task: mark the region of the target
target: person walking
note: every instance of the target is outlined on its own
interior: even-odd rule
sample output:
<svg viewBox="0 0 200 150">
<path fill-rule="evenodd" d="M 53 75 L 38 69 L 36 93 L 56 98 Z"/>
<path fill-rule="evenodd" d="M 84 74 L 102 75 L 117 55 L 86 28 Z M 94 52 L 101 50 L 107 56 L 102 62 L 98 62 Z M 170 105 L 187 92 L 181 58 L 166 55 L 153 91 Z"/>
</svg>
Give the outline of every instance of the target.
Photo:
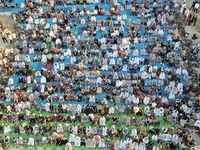
<svg viewBox="0 0 200 150">
<path fill-rule="evenodd" d="M 197 2 L 197 0 L 194 0 L 190 9 L 190 10 L 194 11 L 195 5 Z"/>
<path fill-rule="evenodd" d="M 4 31 L 2 34 L 2 39 L 4 43 L 9 43 L 6 37 L 7 37 L 6 33 Z"/>
<path fill-rule="evenodd" d="M 196 4 L 195 2 L 194 11 L 196 13 L 197 13 L 199 8 L 199 2 L 197 2 Z"/>
<path fill-rule="evenodd" d="M 197 15 L 195 15 L 193 19 L 193 26 L 195 26 L 197 21 Z"/>
</svg>

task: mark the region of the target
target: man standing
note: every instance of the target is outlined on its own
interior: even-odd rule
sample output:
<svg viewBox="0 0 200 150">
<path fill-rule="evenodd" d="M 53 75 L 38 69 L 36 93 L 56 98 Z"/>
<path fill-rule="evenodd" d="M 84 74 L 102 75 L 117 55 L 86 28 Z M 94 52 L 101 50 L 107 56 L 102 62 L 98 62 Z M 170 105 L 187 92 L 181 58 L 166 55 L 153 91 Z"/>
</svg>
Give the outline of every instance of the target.
<svg viewBox="0 0 200 150">
<path fill-rule="evenodd" d="M 5 32 L 2 32 L 1 37 L 2 35 L 2 39 L 4 43 L 9 43 L 6 37 L 7 36 Z"/>
<path fill-rule="evenodd" d="M 199 3 L 197 2 L 196 4 L 195 2 L 194 11 L 195 12 L 197 13 L 199 8 Z"/>
<path fill-rule="evenodd" d="M 197 0 L 194 0 L 190 9 L 190 10 L 194 11 L 195 4 L 197 3 Z"/>
<path fill-rule="evenodd" d="M 195 15 L 193 19 L 193 25 L 194 27 L 197 21 L 197 15 Z"/>
</svg>

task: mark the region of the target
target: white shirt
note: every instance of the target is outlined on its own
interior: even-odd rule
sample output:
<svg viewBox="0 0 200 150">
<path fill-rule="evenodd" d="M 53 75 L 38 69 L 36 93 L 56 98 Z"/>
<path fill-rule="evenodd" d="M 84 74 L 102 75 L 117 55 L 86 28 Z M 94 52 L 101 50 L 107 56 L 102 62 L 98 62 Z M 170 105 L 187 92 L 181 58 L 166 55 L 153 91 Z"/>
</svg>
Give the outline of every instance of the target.
<svg viewBox="0 0 200 150">
<path fill-rule="evenodd" d="M 196 3 L 195 5 L 195 9 L 198 9 L 199 7 L 199 3 Z"/>
</svg>

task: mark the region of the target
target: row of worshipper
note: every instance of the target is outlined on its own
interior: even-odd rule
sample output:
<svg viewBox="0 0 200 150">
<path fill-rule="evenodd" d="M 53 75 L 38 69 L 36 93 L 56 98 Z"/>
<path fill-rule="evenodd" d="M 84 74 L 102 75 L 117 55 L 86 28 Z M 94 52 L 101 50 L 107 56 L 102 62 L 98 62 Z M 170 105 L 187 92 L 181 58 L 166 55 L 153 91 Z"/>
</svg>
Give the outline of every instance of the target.
<svg viewBox="0 0 200 150">
<path fill-rule="evenodd" d="M 34 138 L 30 137 L 29 139 L 22 139 L 22 137 L 14 138 L 13 139 L 13 145 L 16 146 L 21 145 L 25 145 L 27 144 L 32 146 L 35 145 L 48 144 L 52 144 L 54 141 L 56 146 L 60 146 L 65 144 L 69 142 L 74 145 L 77 146 L 82 146 L 91 147 L 93 148 L 97 146 L 100 148 L 103 148 L 111 146 L 111 142 L 115 148 L 116 149 L 127 149 L 127 145 L 128 146 L 130 150 L 136 148 L 137 150 L 140 146 L 143 149 L 148 148 L 152 148 L 156 150 L 156 149 L 163 148 L 162 142 L 171 142 L 172 145 L 167 145 L 170 146 L 179 146 L 188 147 L 190 148 L 195 146 L 195 142 L 194 142 L 193 138 L 184 131 L 179 130 L 178 134 L 174 134 L 172 135 L 168 134 L 166 129 L 164 129 L 163 133 L 159 133 L 159 129 L 154 129 L 153 127 L 149 129 L 149 133 L 153 134 L 152 137 L 152 141 L 148 135 L 140 136 L 133 136 L 135 137 L 128 136 L 125 141 L 124 139 L 120 140 L 116 140 L 107 138 L 105 139 L 103 138 L 99 135 L 92 136 L 90 132 L 89 132 L 85 134 L 81 137 L 77 135 L 71 134 L 69 134 L 69 138 L 63 137 L 59 137 L 59 133 L 53 132 L 51 136 L 46 137 L 44 134 L 41 139 L 40 137 Z M 112 126 L 112 132 L 115 137 L 118 133 L 120 129 L 116 130 L 114 126 Z M 183 139 L 185 143 L 180 143 L 179 138 L 180 135 Z M 6 138 L 7 142 L 8 142 L 12 139 Z M 3 142 L 3 138 L 0 138 L 2 143 Z M 158 145 L 155 145 L 155 142 L 158 142 Z M 117 134 L 114 134 L 114 132 L 117 132 Z"/>
<path fill-rule="evenodd" d="M 66 39 L 66 42 L 69 43 L 67 39 L 67 37 L 65 36 L 66 38 L 62 38 L 56 37 L 58 35 L 54 34 L 61 29 L 57 26 L 57 24 L 60 25 L 59 22 L 60 21 L 57 21 L 58 16 L 56 15 L 52 20 L 53 23 L 55 23 L 52 28 L 53 28 L 50 32 L 49 34 L 50 36 L 47 41 L 47 43 L 49 46 L 44 46 L 46 45 L 45 42 L 41 45 L 45 45 L 41 47 L 43 48 L 41 49 L 48 47 L 48 49 L 50 45 L 52 40 L 55 41 L 56 46 L 61 45 L 62 45 L 62 40 Z M 156 26 L 156 24 L 155 20 L 152 20 L 152 24 L 154 25 L 154 28 L 152 27 L 155 31 L 156 28 L 156 32 L 153 34 L 157 35 L 155 34 L 163 35 L 164 33 L 163 29 L 160 29 L 160 25 Z M 29 24 L 35 23 L 33 21 L 34 19 L 30 16 L 32 15 L 26 15 L 28 16 L 24 18 L 28 18 L 27 21 L 27 29 L 31 28 L 35 28 L 37 27 L 33 27 Z M 49 23 L 45 23 L 45 19 L 43 18 L 40 20 L 42 25 L 44 24 L 45 29 L 48 30 L 52 27 L 50 25 Z M 22 36 L 21 37 L 23 42 L 23 46 L 21 47 L 27 47 L 28 40 L 24 39 L 25 35 Z M 61 16 L 61 20 L 60 22 L 62 25 L 62 18 L 64 18 L 64 21 L 68 19 L 66 18 L 65 20 L 65 15 L 63 15 L 63 11 L 61 11 L 59 16 Z M 168 16 L 170 15 L 165 15 L 165 14 L 161 17 L 158 16 L 158 21 L 159 23 L 162 17 L 166 19 L 166 16 L 170 17 Z M 145 41 L 147 40 L 143 39 L 138 40 L 138 36 L 137 38 L 136 36 L 135 43 L 138 43 L 138 41 Z M 118 20 L 120 21 L 116 21 L 121 23 L 119 24 L 124 24 L 120 17 L 121 16 L 118 16 Z M 87 37 L 88 33 L 88 31 L 84 31 L 83 34 L 84 37 Z M 42 33 L 33 33 L 31 36 L 34 38 L 37 34 L 44 34 Z M 146 21 L 148 24 L 148 26 L 151 26 L 151 20 L 146 20 Z M 73 26 L 69 27 L 69 24 L 66 28 L 67 31 L 70 31 L 70 27 L 71 29 L 72 27 Z M 111 37 L 115 37 L 115 32 L 112 32 Z M 136 24 L 140 24 L 141 21 L 139 20 L 137 20 Z M 123 29 L 121 29 L 121 31 L 125 30 L 123 28 L 124 28 L 123 26 L 119 27 Z M 105 41 L 105 37 L 103 36 L 103 40 L 104 42 Z M 37 21 L 39 24 L 39 20 L 37 19 L 34 20 Z M 117 31 L 114 27 L 113 30 L 117 32 Z M 141 33 L 138 33 L 136 34 L 140 36 Z M 66 23 L 67 25 L 68 21 L 67 21 L 63 23 Z M 130 32 L 128 36 L 132 35 L 131 34 Z M 96 21 L 95 16 L 94 19 L 92 19 Z M 153 31 L 147 31 L 151 33 Z M 126 37 L 125 39 L 121 41 L 123 41 L 127 39 Z M 38 14 L 33 13 L 35 14 L 33 16 Z M 60 35 L 62 36 L 60 37 L 64 36 L 65 35 Z M 96 33 L 96 29 L 94 29 L 95 31 Z M 81 38 L 77 38 L 80 39 L 81 41 Z M 43 11 L 42 9 L 41 12 Z M 57 28 L 59 29 L 58 31 Z M 149 30 L 151 29 L 146 29 Z M 41 35 L 43 36 L 45 35 Z M 34 43 L 33 41 L 32 43 Z M 116 34 L 117 36 L 117 33 Z"/>
<path fill-rule="evenodd" d="M 104 106 L 100 105 L 82 105 L 60 104 L 57 106 L 51 104 L 53 103 L 48 103 L 44 104 L 34 105 L 40 112 L 45 111 L 55 113 L 51 116 L 49 115 L 45 117 L 41 115 L 36 115 L 27 110 L 24 109 L 24 113 L 17 113 L 13 114 L 13 111 L 15 111 L 15 105 L 7 105 L 1 104 L 1 109 L 7 112 L 9 114 L 5 115 L 1 114 L 0 116 L 3 123 L 28 120 L 33 125 L 37 123 L 41 123 L 45 124 L 52 121 L 57 122 L 66 122 L 64 121 L 71 122 L 90 122 L 97 125 L 98 124 L 102 126 L 106 124 L 106 122 L 112 121 L 112 123 L 118 126 L 125 124 L 129 126 L 132 125 L 142 125 L 140 124 L 148 125 L 155 124 L 159 125 L 160 121 L 156 119 L 156 116 L 166 116 L 166 122 L 168 122 L 174 126 L 188 127 L 192 126 L 198 128 L 200 127 L 199 119 L 200 117 L 200 112 L 190 107 L 186 103 L 182 103 L 180 108 L 178 103 L 173 106 L 166 103 L 156 105 L 152 107 L 146 106 L 142 109 L 136 105 L 134 106 L 126 105 L 128 106 L 123 106 L 108 107 L 108 105 Z M 109 115 L 115 115 L 123 113 L 131 114 L 132 113 L 135 115 L 131 117 L 125 116 L 119 117 L 112 117 Z M 67 114 L 65 115 L 60 114 L 60 112 L 71 113 L 72 115 Z M 143 115 L 146 116 L 146 120 L 139 117 Z M 53 111 L 56 107 L 57 111 Z M 95 116 L 96 113 L 100 116 Z M 82 111 L 84 113 L 81 116 Z"/>
<path fill-rule="evenodd" d="M 21 93 L 20 86 L 13 88 L 13 85 L 11 88 L 7 87 L 5 89 L 5 100 L 12 102 L 20 102 L 15 106 L 17 112 L 26 108 L 30 108 L 30 102 L 33 104 L 35 103 L 35 100 L 42 100 L 42 101 L 46 98 L 52 102 L 59 102 L 61 103 L 71 101 L 77 101 L 79 102 L 85 100 L 92 103 L 104 104 L 108 104 L 108 100 L 109 101 L 115 104 L 118 103 L 132 104 L 137 105 L 137 104 L 141 105 L 142 104 L 156 106 L 155 100 L 160 99 L 162 103 L 167 103 L 171 100 L 174 101 L 176 97 L 179 99 L 175 100 L 180 103 L 183 102 L 187 103 L 189 107 L 190 107 L 197 102 L 197 97 L 196 99 L 194 95 L 191 99 L 193 101 L 187 101 L 182 98 L 182 94 L 188 94 L 190 90 L 194 89 L 191 86 L 189 90 L 186 86 L 183 86 L 181 82 L 177 82 L 171 81 L 169 85 L 162 89 L 162 86 L 154 87 L 155 85 L 150 82 L 157 80 L 150 80 L 148 79 L 144 85 L 144 83 L 140 85 L 135 84 L 125 85 L 125 83 L 129 83 L 131 82 L 120 81 L 118 82 L 123 83 L 124 87 L 120 87 L 120 85 L 117 89 L 110 87 L 102 87 L 97 85 L 93 87 L 88 85 L 84 87 L 85 86 L 80 86 L 72 90 L 68 89 L 73 86 L 63 87 L 67 84 L 60 83 L 57 88 L 56 84 L 51 85 L 47 84 L 48 85 L 43 84 L 40 86 L 43 86 L 43 90 L 40 90 L 38 85 L 35 85 L 33 89 L 26 85 L 22 86 L 22 90 L 26 90 L 28 92 L 35 92 L 32 94 L 25 94 Z M 103 98 L 99 99 L 97 94 L 101 94 L 104 93 L 107 95 Z M 60 95 L 54 92 L 64 92 L 64 94 Z M 158 94 L 159 96 L 151 95 L 154 92 Z M 140 91 L 149 93 L 147 94 L 141 94 Z M 164 96 L 162 98 L 158 97 L 162 94 Z M 137 87 L 143 85 L 143 89 L 139 87 Z M 77 93 L 77 96 L 71 96 Z M 78 91 L 82 92 L 78 94 Z M 161 90 L 165 92 L 162 93 Z M 26 100 L 31 100 L 29 102 Z M 85 96 L 89 94 L 89 96 Z"/>
<path fill-rule="evenodd" d="M 53 140 L 54 139 L 50 136 L 46 137 L 47 136 L 43 136 L 42 138 L 37 137 L 35 138 L 31 137 L 26 139 L 26 138 L 19 137 L 11 139 L 9 136 L 8 136 L 3 139 L 4 138 L 0 137 L 1 142 L 4 148 L 11 140 L 14 147 L 30 145 L 29 146 L 41 145 L 46 144 L 50 144 L 55 143 L 55 146 L 60 146 L 65 145 L 65 150 L 72 150 L 72 146 L 73 144 L 77 147 L 81 146 L 85 146 L 88 148 L 93 148 L 98 147 L 102 149 L 106 148 L 110 148 L 112 150 L 126 149 L 127 150 L 139 149 L 144 150 L 147 148 L 149 148 L 155 150 L 162 148 L 165 150 L 169 149 L 170 148 L 176 148 L 179 146 L 179 142 L 178 144 L 176 143 L 167 144 L 162 146 L 160 143 L 156 144 L 153 143 L 155 142 L 150 142 L 147 144 L 143 143 L 142 139 L 140 142 L 137 138 L 134 142 L 132 139 L 122 140 L 117 140 L 106 138 L 108 139 L 101 139 L 101 137 L 100 136 L 96 136 L 92 138 L 82 137 L 82 138 L 78 136 L 74 137 L 73 136 L 73 141 L 69 142 L 67 138 L 65 137 L 57 138 Z M 192 146 L 187 146 L 183 145 L 186 147 L 190 147 Z M 143 140 L 146 141 L 147 141 L 147 139 Z"/>
<path fill-rule="evenodd" d="M 81 126 L 77 126 L 69 125 L 66 123 L 62 125 L 60 123 L 56 126 L 51 125 L 47 126 L 40 126 L 36 125 L 32 126 L 30 125 L 20 125 L 22 126 L 15 125 L 14 127 L 14 131 L 15 133 L 26 134 L 39 134 L 44 135 L 48 132 L 51 132 L 52 134 L 68 132 L 71 133 L 69 137 L 69 142 L 74 142 L 74 137 L 79 134 L 82 133 L 87 136 L 90 137 L 93 135 L 98 135 L 104 137 L 104 136 L 125 137 L 129 138 L 138 139 L 144 138 L 145 141 L 142 141 L 146 144 L 150 141 L 155 141 L 159 140 L 164 141 L 171 141 L 177 143 L 178 143 L 178 135 L 174 133 L 174 129 L 167 126 L 163 126 L 161 130 L 158 128 L 153 128 L 155 127 L 150 128 L 148 132 L 154 135 L 150 136 L 146 135 L 145 134 L 147 131 L 145 127 L 143 127 L 139 130 L 132 128 L 131 133 L 127 127 L 123 128 L 119 128 L 117 129 L 114 125 L 110 128 L 105 127 L 96 127 L 86 126 L 88 127 Z M 10 133 L 11 131 L 10 126 L 5 124 L 4 129 L 4 133 Z"/>
</svg>

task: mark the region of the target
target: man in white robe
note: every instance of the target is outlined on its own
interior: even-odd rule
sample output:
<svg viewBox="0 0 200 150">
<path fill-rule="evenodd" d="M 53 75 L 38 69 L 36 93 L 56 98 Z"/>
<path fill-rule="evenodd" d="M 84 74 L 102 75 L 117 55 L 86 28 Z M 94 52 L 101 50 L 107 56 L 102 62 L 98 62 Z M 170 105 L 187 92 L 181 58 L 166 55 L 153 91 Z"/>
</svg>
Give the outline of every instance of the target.
<svg viewBox="0 0 200 150">
<path fill-rule="evenodd" d="M 146 96 L 145 95 L 143 102 L 145 105 L 148 105 L 150 100 L 150 97 Z"/>
<path fill-rule="evenodd" d="M 176 73 L 176 74 L 180 76 L 182 72 L 182 70 L 181 67 L 177 68 Z"/>
<path fill-rule="evenodd" d="M 104 116 L 101 116 L 99 120 L 100 127 L 101 126 L 105 126 L 105 124 L 106 120 Z"/>
<path fill-rule="evenodd" d="M 159 108 L 155 107 L 154 110 L 154 114 L 157 116 L 159 116 Z"/>
<path fill-rule="evenodd" d="M 44 64 L 48 63 L 47 62 L 47 57 L 44 53 L 42 56 L 41 62 Z"/>
<path fill-rule="evenodd" d="M 177 134 L 174 134 L 172 137 L 172 142 L 174 143 L 178 143 L 178 139 L 179 139 Z"/>
<path fill-rule="evenodd" d="M 139 57 L 135 57 L 134 62 L 135 64 L 139 65 L 139 61 L 140 61 Z"/>
<path fill-rule="evenodd" d="M 180 81 L 177 86 L 177 91 L 179 92 L 183 92 L 183 85 Z"/>
<path fill-rule="evenodd" d="M 60 70 L 63 71 L 65 70 L 65 66 L 64 62 L 61 62 L 60 65 Z"/>
<path fill-rule="evenodd" d="M 160 107 L 159 110 L 158 114 L 159 112 L 159 116 L 163 116 L 164 115 L 164 111 L 163 107 Z"/>
<path fill-rule="evenodd" d="M 115 108 L 111 107 L 109 109 L 109 114 L 114 114 L 114 109 Z"/>
<path fill-rule="evenodd" d="M 168 103 L 168 101 L 167 97 L 163 97 L 161 101 L 163 103 Z"/>
<path fill-rule="evenodd" d="M 74 143 L 75 141 L 75 135 L 74 134 L 70 134 L 69 141 L 70 143 Z"/>
<path fill-rule="evenodd" d="M 34 141 L 35 143 L 34 137 L 33 139 L 32 137 L 28 139 L 28 145 L 33 146 L 34 146 Z"/>
<path fill-rule="evenodd" d="M 131 137 L 136 137 L 137 135 L 137 130 L 136 129 L 132 129 L 131 131 L 131 135 L 130 133 Z"/>
<path fill-rule="evenodd" d="M 139 104 L 139 98 L 137 97 L 136 96 L 133 100 L 134 105 L 135 104 Z"/>
<path fill-rule="evenodd" d="M 75 139 L 74 145 L 78 147 L 81 145 L 81 141 L 80 137 L 77 136 Z"/>
<path fill-rule="evenodd" d="M 63 127 L 61 124 L 58 124 L 57 129 L 57 133 L 63 133 L 64 132 Z"/>
<path fill-rule="evenodd" d="M 105 140 L 103 139 L 102 138 L 99 142 L 99 143 L 98 147 L 101 148 L 105 148 L 106 144 L 105 146 Z"/>
<path fill-rule="evenodd" d="M 41 85 L 40 86 L 40 92 L 43 93 L 45 92 L 45 85 L 43 84 Z"/>
<path fill-rule="evenodd" d="M 13 78 L 9 78 L 8 82 L 8 86 L 12 86 L 14 83 L 14 82 Z"/>
<path fill-rule="evenodd" d="M 65 150 L 72 150 L 72 146 L 70 142 L 68 142 L 67 144 L 66 142 Z"/>
<path fill-rule="evenodd" d="M 168 98 L 171 99 L 169 100 L 175 99 L 175 95 L 173 91 L 171 92 L 170 93 Z"/>
<path fill-rule="evenodd" d="M 97 79 L 97 84 L 102 84 L 102 78 L 99 76 Z"/>
<path fill-rule="evenodd" d="M 122 69 L 122 71 L 127 71 L 128 70 L 128 66 L 126 65 L 124 65 Z"/>
<path fill-rule="evenodd" d="M 112 58 L 109 63 L 111 65 L 115 65 L 115 60 L 116 59 Z"/>
<path fill-rule="evenodd" d="M 54 70 L 56 70 L 56 71 L 60 69 L 59 63 L 55 63 L 54 66 Z"/>
<path fill-rule="evenodd" d="M 30 84 L 31 82 L 31 76 L 28 76 L 27 79 L 27 84 Z"/>
<path fill-rule="evenodd" d="M 107 132 L 108 130 L 106 126 L 102 128 L 102 134 L 103 136 L 107 136 L 108 133 Z"/>
<path fill-rule="evenodd" d="M 164 80 L 165 78 L 165 73 L 162 69 L 161 72 L 159 76 L 160 79 Z"/>
<path fill-rule="evenodd" d="M 48 113 L 50 110 L 50 103 L 46 103 L 45 105 L 45 109 Z"/>
<path fill-rule="evenodd" d="M 146 144 L 148 144 L 149 140 L 149 138 L 147 136 L 143 138 L 142 141 Z"/>
<path fill-rule="evenodd" d="M 42 76 L 40 82 L 42 83 L 40 84 L 45 84 L 46 82 L 46 77 L 44 76 Z"/>
<path fill-rule="evenodd" d="M 82 111 L 82 106 L 81 105 L 77 105 L 77 110 L 76 111 L 77 113 L 81 113 Z"/>
<path fill-rule="evenodd" d="M 4 127 L 4 133 L 9 133 L 11 131 L 10 126 L 6 125 Z"/>
<path fill-rule="evenodd" d="M 171 135 L 169 134 L 163 134 L 163 141 L 167 142 L 171 141 Z"/>
<path fill-rule="evenodd" d="M 153 136 L 152 134 L 152 141 L 157 141 L 158 140 L 158 136 L 154 134 Z"/>
</svg>

